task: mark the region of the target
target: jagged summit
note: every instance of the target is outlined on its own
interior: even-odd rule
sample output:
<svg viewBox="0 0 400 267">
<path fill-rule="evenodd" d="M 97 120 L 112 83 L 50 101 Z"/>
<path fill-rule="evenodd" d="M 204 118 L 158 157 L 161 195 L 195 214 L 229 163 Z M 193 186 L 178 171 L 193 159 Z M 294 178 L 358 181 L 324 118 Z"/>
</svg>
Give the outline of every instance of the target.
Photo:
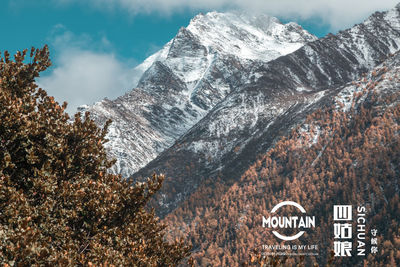
<svg viewBox="0 0 400 267">
<path fill-rule="evenodd" d="M 282 24 L 277 18 L 264 15 L 260 15 L 256 16 L 243 13 L 226 13 L 210 12 L 204 15 L 201 14 L 192 19 L 187 29 L 189 31 L 199 38 L 200 42 L 217 50 L 222 53 L 228 54 L 232 54 L 245 59 L 268 61 L 281 55 L 287 54 L 296 50 L 306 42 L 315 40 L 317 38 L 306 31 L 295 23 Z"/>
<path fill-rule="evenodd" d="M 282 24 L 277 18 L 266 15 L 251 15 L 239 12 L 221 13 L 215 11 L 204 14 L 200 13 L 193 18 L 187 27 L 181 27 L 176 36 L 159 51 L 148 58 L 135 69 L 138 77 L 135 81 L 133 86 L 136 87 L 141 75 L 156 61 L 164 61 L 168 58 L 181 58 L 180 63 L 184 63 L 182 57 L 188 57 L 193 58 L 197 55 L 201 57 L 207 56 L 211 57 L 215 53 L 234 56 L 243 59 L 265 61 L 269 61 L 292 52 L 296 50 L 306 43 L 318 39 L 316 37 L 305 30 L 299 25 L 293 22 Z M 188 73 L 184 72 L 183 78 L 190 76 L 189 81 L 195 73 Z M 199 62 L 193 61 L 186 63 L 194 65 Z"/>
<path fill-rule="evenodd" d="M 252 78 L 251 66 L 263 64 L 294 51 L 317 38 L 294 23 L 282 24 L 275 18 L 264 15 L 254 16 L 238 13 L 224 13 L 210 12 L 206 14 L 200 14 L 193 18 L 188 26 L 180 29 L 175 37 L 159 51 L 147 59 L 135 69 L 137 76 L 132 83 L 133 90 L 113 101 L 103 100 L 90 107 L 81 108 L 91 112 L 94 119 L 101 125 L 108 118 L 113 120 L 110 130 L 108 147 L 111 157 L 118 158 L 114 171 L 129 176 L 152 160 L 201 119 L 217 104 L 232 92 L 250 82 Z"/>
<path fill-rule="evenodd" d="M 196 157 L 207 157 L 210 170 L 224 167 L 220 163 L 225 156 L 231 159 L 230 151 L 236 147 L 245 147 L 254 132 L 263 135 L 275 116 L 282 116 L 299 97 L 312 92 L 318 94 L 322 89 L 336 86 L 357 78 L 361 73 L 366 72 L 381 62 L 389 54 L 398 51 L 400 44 L 400 25 L 399 10 L 395 8 L 387 12 L 378 12 L 369 17 L 366 21 L 336 35 L 329 35 L 318 40 L 295 23 L 282 24 L 275 18 L 264 15 L 255 16 L 241 13 L 225 13 L 211 12 L 195 16 L 187 27 L 182 27 L 171 41 L 136 68 L 139 77 L 132 85 L 133 90 L 114 100 L 105 100 L 85 109 L 91 111 L 93 118 L 101 125 L 107 118 L 113 120 L 110 130 L 108 148 L 111 157 L 118 158 L 114 171 L 127 176 L 132 175 L 173 145 L 180 138 L 191 135 L 188 151 L 197 153 Z"/>
</svg>

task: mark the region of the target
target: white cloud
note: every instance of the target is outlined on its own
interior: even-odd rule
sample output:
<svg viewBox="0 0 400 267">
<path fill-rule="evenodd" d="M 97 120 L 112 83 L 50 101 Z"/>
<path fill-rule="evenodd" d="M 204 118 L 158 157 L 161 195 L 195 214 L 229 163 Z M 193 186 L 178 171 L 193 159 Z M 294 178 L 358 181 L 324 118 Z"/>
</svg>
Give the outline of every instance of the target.
<svg viewBox="0 0 400 267">
<path fill-rule="evenodd" d="M 56 57 L 54 61 L 54 67 L 51 68 L 49 73 L 38 79 L 38 84 L 57 100 L 60 104 L 66 100 L 68 103 L 67 113 L 75 113 L 77 107 L 84 104 L 91 104 L 104 98 L 104 96 L 112 99 L 121 95 L 132 88 L 133 70 L 122 62 L 119 61 L 112 52 L 100 51 L 111 44 L 105 38 L 101 38 L 98 42 L 94 42 L 88 35 L 77 36 L 70 32 L 66 31 L 63 34 L 54 36 L 51 41 Z M 89 46 L 91 50 L 87 49 Z"/>
<path fill-rule="evenodd" d="M 108 10 L 118 8 L 126 10 L 132 14 L 158 12 L 165 14 L 169 14 L 183 11 L 187 9 L 196 10 L 215 10 L 222 11 L 228 9 L 235 9 L 244 10 L 252 12 L 261 12 L 276 16 L 292 19 L 306 19 L 315 18 L 328 25 L 334 30 L 343 29 L 361 21 L 374 11 L 390 9 L 395 6 L 398 0 L 299 0 L 200 0 L 79 0 L 54 0 L 62 4 L 74 2 L 85 3 L 98 8 Z"/>
</svg>

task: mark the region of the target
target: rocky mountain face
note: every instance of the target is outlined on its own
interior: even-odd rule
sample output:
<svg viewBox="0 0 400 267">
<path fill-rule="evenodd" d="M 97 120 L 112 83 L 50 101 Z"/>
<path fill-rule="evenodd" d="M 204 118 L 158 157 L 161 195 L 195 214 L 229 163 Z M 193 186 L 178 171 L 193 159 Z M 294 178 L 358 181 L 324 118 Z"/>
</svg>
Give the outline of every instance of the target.
<svg viewBox="0 0 400 267">
<path fill-rule="evenodd" d="M 107 119 L 114 120 L 110 130 L 108 147 L 110 156 L 118 159 L 114 171 L 138 179 L 144 178 L 154 172 L 167 174 L 162 188 L 153 203 L 159 215 L 164 216 L 174 210 L 192 194 L 201 188 L 205 180 L 216 178 L 228 185 L 238 179 L 249 166 L 255 162 L 258 154 L 267 152 L 280 137 L 287 134 L 294 127 L 304 121 L 308 114 L 332 104 L 332 99 L 339 97 L 343 99 L 345 108 L 351 104 L 352 94 L 339 89 L 351 81 L 359 79 L 400 49 L 400 5 L 386 12 L 376 12 L 365 21 L 335 35 L 330 34 L 318 40 L 295 23 L 281 24 L 277 19 L 265 16 L 255 17 L 241 14 L 213 12 L 196 16 L 187 28 L 181 28 L 176 37 L 135 69 L 139 75 L 133 90 L 114 100 L 105 100 L 81 109 L 89 111 L 100 126 Z"/>
<path fill-rule="evenodd" d="M 92 106 L 81 107 L 80 111 L 90 111 L 94 120 L 101 126 L 108 118 L 113 120 L 108 137 L 110 141 L 107 145 L 110 156 L 118 160 L 113 170 L 128 178 L 170 146 L 210 112 L 230 94 L 257 80 L 259 70 L 265 63 L 294 51 L 317 38 L 294 23 L 282 24 L 275 18 L 264 16 L 253 16 L 242 14 L 210 12 L 206 14 L 201 14 L 193 18 L 188 27 L 180 29 L 177 35 L 158 52 L 148 58 L 134 70 L 138 75 L 132 90 L 115 100 L 104 100 Z"/>
<path fill-rule="evenodd" d="M 373 13 L 366 21 L 336 35 L 330 34 L 323 38 L 309 42 L 294 52 L 280 57 L 268 62 L 251 62 L 246 67 L 247 81 L 231 91 L 221 100 L 200 120 L 171 146 L 160 154 L 152 161 L 133 176 L 137 178 L 145 177 L 154 172 L 164 172 L 167 177 L 163 188 L 154 203 L 160 215 L 164 216 L 176 208 L 202 184 L 209 177 L 218 177 L 228 184 L 238 179 L 243 173 L 256 159 L 258 154 L 267 152 L 276 141 L 305 119 L 307 115 L 318 109 L 332 104 L 332 99 L 339 96 L 340 88 L 349 82 L 358 79 L 398 51 L 400 47 L 400 5 L 389 11 Z M 342 92 L 340 96 L 348 107 L 352 95 Z"/>
</svg>

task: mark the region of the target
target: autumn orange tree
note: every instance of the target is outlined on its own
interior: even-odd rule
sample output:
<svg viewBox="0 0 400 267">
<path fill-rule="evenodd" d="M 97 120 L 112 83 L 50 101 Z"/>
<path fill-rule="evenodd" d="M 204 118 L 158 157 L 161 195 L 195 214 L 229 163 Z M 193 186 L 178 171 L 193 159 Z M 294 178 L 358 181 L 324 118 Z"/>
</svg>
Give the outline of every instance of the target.
<svg viewBox="0 0 400 267">
<path fill-rule="evenodd" d="M 104 147 L 106 133 L 109 121 L 102 130 L 89 118 L 89 114 L 82 115 L 77 113 L 72 120 L 65 111 L 66 103 L 61 106 L 36 85 L 35 78 L 51 65 L 47 45 L 42 49 L 31 49 L 30 57 L 26 59 L 27 50 L 17 53 L 12 60 L 7 51 L 0 58 L 0 261 L 4 266 L 11 265 L 25 266 L 36 265 L 95 265 L 174 266 L 188 255 L 190 248 L 178 240 L 172 243 L 165 242 L 164 227 L 152 213 L 144 208 L 149 199 L 161 186 L 163 176 L 154 175 L 145 182 L 135 184 L 107 171 L 114 162 L 107 159 Z"/>
</svg>

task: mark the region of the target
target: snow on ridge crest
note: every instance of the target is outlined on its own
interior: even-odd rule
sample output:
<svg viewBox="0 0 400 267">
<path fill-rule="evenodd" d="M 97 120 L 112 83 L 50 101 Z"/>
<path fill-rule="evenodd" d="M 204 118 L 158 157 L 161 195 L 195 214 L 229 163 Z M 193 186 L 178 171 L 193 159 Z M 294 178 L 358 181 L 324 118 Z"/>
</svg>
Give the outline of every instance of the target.
<svg viewBox="0 0 400 267">
<path fill-rule="evenodd" d="M 186 29 L 191 32 L 206 46 L 215 48 L 219 52 L 223 54 L 232 54 L 244 59 L 268 61 L 295 51 L 306 43 L 317 39 L 315 36 L 309 33 L 296 23 L 292 22 L 283 25 L 277 18 L 266 15 L 260 15 L 256 16 L 243 13 L 219 13 L 214 11 L 206 14 L 200 14 L 193 18 Z"/>
<path fill-rule="evenodd" d="M 317 38 L 294 23 L 283 24 L 277 19 L 266 15 L 254 16 L 238 13 L 223 13 L 211 12 L 204 15 L 197 15 L 186 28 L 182 27 L 174 38 L 161 49 L 135 68 L 132 83 L 133 90 L 114 100 L 97 103 L 84 109 L 91 111 L 93 117 L 100 126 L 107 119 L 113 120 L 108 137 L 111 141 L 105 145 L 111 158 L 116 158 L 117 162 L 113 171 L 127 177 L 133 174 L 173 144 L 176 140 L 204 117 L 212 108 L 240 86 L 249 82 L 250 72 L 245 70 L 250 64 L 267 62 L 294 51 Z"/>
<path fill-rule="evenodd" d="M 170 41 L 160 50 L 146 59 L 146 60 L 135 68 L 134 72 L 136 77 L 133 81 L 133 87 L 137 86 L 141 76 L 148 69 L 157 61 L 165 61 L 169 54 L 172 45 L 182 32 L 189 31 L 198 42 L 206 48 L 208 53 L 218 53 L 228 55 L 233 55 L 243 59 L 252 60 L 257 60 L 267 62 L 280 56 L 288 54 L 300 48 L 307 42 L 316 40 L 317 37 L 304 30 L 301 26 L 294 22 L 283 24 L 276 18 L 264 14 L 256 16 L 238 12 L 220 13 L 214 11 L 204 14 L 200 13 L 194 17 L 186 28 L 182 27 L 174 38 Z M 192 65 L 196 62 L 185 62 Z"/>
</svg>

